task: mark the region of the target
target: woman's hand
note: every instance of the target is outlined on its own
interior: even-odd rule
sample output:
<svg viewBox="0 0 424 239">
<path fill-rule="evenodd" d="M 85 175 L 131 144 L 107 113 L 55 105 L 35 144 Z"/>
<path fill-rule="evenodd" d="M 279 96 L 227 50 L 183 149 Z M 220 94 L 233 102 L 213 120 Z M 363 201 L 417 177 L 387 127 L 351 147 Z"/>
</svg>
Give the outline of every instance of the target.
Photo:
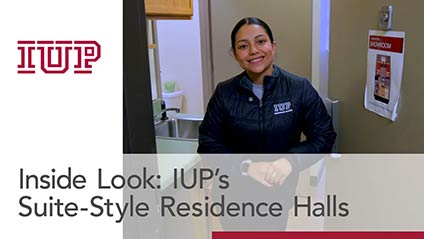
<svg viewBox="0 0 424 239">
<path fill-rule="evenodd" d="M 282 185 L 287 177 L 289 176 L 292 171 L 292 166 L 288 160 L 284 158 L 271 162 L 252 162 L 248 170 L 248 175 L 250 176 L 262 184 L 267 187 L 271 187 L 274 185 Z"/>
</svg>

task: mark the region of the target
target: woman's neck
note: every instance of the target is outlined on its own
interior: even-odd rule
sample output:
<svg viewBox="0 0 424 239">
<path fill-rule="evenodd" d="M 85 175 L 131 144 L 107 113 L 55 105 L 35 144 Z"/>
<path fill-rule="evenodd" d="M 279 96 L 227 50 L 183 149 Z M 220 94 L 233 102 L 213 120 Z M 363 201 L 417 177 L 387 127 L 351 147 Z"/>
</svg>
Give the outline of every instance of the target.
<svg viewBox="0 0 424 239">
<path fill-rule="evenodd" d="M 261 85 L 263 84 L 264 76 L 263 74 L 257 74 L 251 73 L 247 73 L 249 78 L 250 79 L 252 83 L 256 84 Z"/>
<path fill-rule="evenodd" d="M 272 75 L 273 70 L 273 66 L 271 65 L 268 69 L 260 73 L 247 72 L 247 74 L 249 78 L 254 84 L 263 85 L 264 80 L 265 76 L 270 75 Z"/>
</svg>

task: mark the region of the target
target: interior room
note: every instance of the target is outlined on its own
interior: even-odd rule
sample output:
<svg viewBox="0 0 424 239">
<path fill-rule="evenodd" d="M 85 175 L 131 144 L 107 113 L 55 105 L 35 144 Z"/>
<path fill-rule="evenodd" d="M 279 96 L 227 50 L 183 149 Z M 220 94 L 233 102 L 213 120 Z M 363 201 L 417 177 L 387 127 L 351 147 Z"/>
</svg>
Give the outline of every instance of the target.
<svg viewBox="0 0 424 239">
<path fill-rule="evenodd" d="M 216 86 L 220 83 L 243 71 L 234 59 L 231 51 L 230 34 L 235 23 L 243 17 L 256 16 L 265 20 L 273 29 L 277 47 L 274 62 L 286 70 L 309 80 L 324 102 L 332 120 L 337 136 L 332 152 L 336 154 L 387 153 L 422 153 L 424 148 L 420 138 L 424 132 L 424 125 L 420 124 L 424 119 L 424 107 L 420 106 L 421 92 L 424 87 L 421 44 L 424 40 L 424 32 L 418 19 L 424 6 L 424 1 L 416 0 L 270 0 L 266 1 L 244 0 L 189 0 L 173 1 L 131 0 L 124 4 L 124 154 L 196 154 L 198 146 L 198 130 Z M 368 58 L 368 39 L 370 30 L 405 32 L 405 40 L 402 76 L 396 119 L 389 119 L 367 109 L 363 104 L 366 97 Z M 323 190 L 325 186 L 325 164 L 321 161 L 301 173 L 297 191 L 299 195 L 313 195 L 318 199 L 325 197 Z M 324 219 L 302 221 L 301 217 L 289 219 L 288 230 L 324 230 Z M 382 29 L 381 18 L 387 6 L 391 6 L 390 30 Z M 213 222 L 207 222 L 203 227 L 220 226 Z M 194 229 L 195 239 L 204 229 Z M 186 164 L 193 165 L 193 161 Z"/>
</svg>

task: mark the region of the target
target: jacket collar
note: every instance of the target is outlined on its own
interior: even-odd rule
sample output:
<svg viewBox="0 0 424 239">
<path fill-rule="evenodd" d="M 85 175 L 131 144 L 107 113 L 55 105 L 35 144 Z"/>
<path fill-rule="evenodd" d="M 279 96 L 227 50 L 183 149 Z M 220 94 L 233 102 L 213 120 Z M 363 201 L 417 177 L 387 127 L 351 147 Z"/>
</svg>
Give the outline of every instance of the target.
<svg viewBox="0 0 424 239">
<path fill-rule="evenodd" d="M 268 75 L 264 77 L 264 91 L 272 89 L 275 85 L 275 83 L 279 77 L 280 75 L 280 70 L 278 66 L 274 64 L 273 67 L 273 71 L 271 75 Z M 239 83 L 241 87 L 250 91 L 252 91 L 252 82 L 249 78 L 245 70 L 242 74 L 242 78 L 240 79 Z"/>
</svg>

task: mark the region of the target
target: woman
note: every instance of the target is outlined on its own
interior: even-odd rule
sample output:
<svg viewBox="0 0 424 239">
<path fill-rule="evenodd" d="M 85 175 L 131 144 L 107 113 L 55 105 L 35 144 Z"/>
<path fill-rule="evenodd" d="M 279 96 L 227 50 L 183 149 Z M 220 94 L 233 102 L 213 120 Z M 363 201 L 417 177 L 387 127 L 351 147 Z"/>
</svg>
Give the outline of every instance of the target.
<svg viewBox="0 0 424 239">
<path fill-rule="evenodd" d="M 244 71 L 240 74 L 226 81 L 219 83 L 210 101 L 203 121 L 199 129 L 199 153 L 233 153 L 266 154 L 299 153 L 326 153 L 331 151 L 336 135 L 333 129 L 332 122 L 321 99 L 308 80 L 290 73 L 273 64 L 273 59 L 276 52 L 276 46 L 271 29 L 265 22 L 258 18 L 250 17 L 239 20 L 231 34 L 231 43 L 232 51 L 236 60 Z M 284 186 L 278 192 L 284 191 L 284 197 L 289 201 L 293 197 L 299 171 L 311 165 L 313 161 L 297 157 L 286 157 L 268 161 L 258 161 L 254 159 L 247 159 L 230 163 L 233 170 L 238 170 L 240 174 L 254 180 L 262 186 L 257 188 L 265 193 L 267 188 L 274 188 Z M 301 133 L 306 136 L 306 140 L 301 142 Z M 293 202 L 286 202 L 288 207 L 292 206 Z"/>
</svg>

